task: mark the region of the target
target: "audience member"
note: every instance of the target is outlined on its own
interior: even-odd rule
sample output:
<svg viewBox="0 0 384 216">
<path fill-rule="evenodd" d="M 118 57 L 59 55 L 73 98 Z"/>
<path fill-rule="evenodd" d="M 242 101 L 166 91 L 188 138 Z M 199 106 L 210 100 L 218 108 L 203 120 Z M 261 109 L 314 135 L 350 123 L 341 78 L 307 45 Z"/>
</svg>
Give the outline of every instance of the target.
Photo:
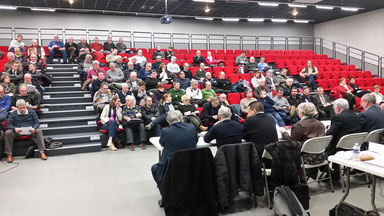
<svg viewBox="0 0 384 216">
<path fill-rule="evenodd" d="M 191 66 L 187 63 L 184 63 L 183 67 L 183 71 L 185 74 L 185 78 L 190 79 L 188 80 L 192 80 L 193 78 L 193 73 L 190 71 L 189 66 Z"/>
<path fill-rule="evenodd" d="M 124 77 L 124 75 L 120 68 L 116 68 L 115 64 L 112 61 L 109 65 L 109 69 L 110 68 L 106 73 L 106 79 L 108 82 L 115 83 L 121 83 L 123 81 Z"/>
<path fill-rule="evenodd" d="M 108 37 L 106 43 L 105 41 L 103 45 L 104 53 L 111 53 L 113 48 L 114 50 L 116 47 L 114 43 L 112 41 L 112 37 Z"/>
<path fill-rule="evenodd" d="M 150 76 L 152 71 L 157 71 L 152 69 L 152 64 L 149 62 L 147 62 L 145 66 L 145 68 L 143 68 L 139 71 L 139 75 L 137 76 L 141 79 L 144 80 L 149 76 Z"/>
<path fill-rule="evenodd" d="M 73 63 L 74 59 L 75 59 L 75 55 L 78 55 L 78 47 L 76 43 L 74 41 L 73 37 L 69 37 L 68 41 L 65 45 L 65 49 L 67 54 L 69 54 L 69 63 Z"/>
<path fill-rule="evenodd" d="M 159 106 L 153 104 L 152 99 L 151 97 L 147 96 L 146 96 L 144 100 L 145 100 L 145 104 L 141 107 L 141 110 L 142 116 L 145 126 L 149 125 L 151 125 L 145 128 L 151 129 L 154 133 L 154 136 L 159 136 L 160 134 L 160 128 L 159 124 L 156 123 L 158 122 L 152 122 L 155 120 L 161 115 L 161 113 L 159 109 Z M 152 125 L 149 124 L 153 123 L 152 124 Z"/>
<path fill-rule="evenodd" d="M 84 48 L 82 53 L 79 55 L 78 62 L 80 62 L 84 61 L 87 55 L 91 55 L 92 57 L 92 60 L 94 60 L 93 54 L 92 56 L 91 54 L 91 53 L 89 49 L 90 48 Z"/>
<path fill-rule="evenodd" d="M 212 88 L 212 84 L 210 82 L 206 82 L 205 84 L 205 88 L 202 91 L 203 99 L 209 100 L 210 97 L 216 97 L 216 93 Z"/>
<path fill-rule="evenodd" d="M 9 75 L 11 79 L 11 82 L 15 83 L 19 83 L 22 79 L 23 77 L 23 73 L 20 69 L 20 66 L 18 62 L 16 61 L 14 61 L 13 65 L 9 69 L 4 72 Z"/>
<path fill-rule="evenodd" d="M 122 58 L 119 54 L 116 58 L 116 60 L 115 64 L 116 68 L 120 68 L 123 72 L 124 74 L 124 78 L 126 73 L 126 72 L 128 69 L 128 64 L 125 62 L 123 62 L 123 56 Z M 126 58 L 125 56 L 124 58 Z"/>
<path fill-rule="evenodd" d="M 193 104 L 197 104 L 203 99 L 202 92 L 198 87 L 198 82 L 196 80 L 192 80 L 191 82 L 191 86 L 186 89 L 186 93 L 190 98 L 191 96 L 191 103 Z"/>
<path fill-rule="evenodd" d="M 304 87 L 303 90 L 302 96 L 301 96 L 304 102 L 309 102 L 313 103 L 313 98 L 310 94 L 310 91 L 308 87 Z"/>
<path fill-rule="evenodd" d="M 185 72 L 183 71 L 182 70 L 179 74 L 179 79 L 178 77 L 177 82 L 181 83 L 180 84 L 180 88 L 184 90 L 186 90 L 190 85 L 190 79 L 186 78 L 185 76 Z"/>
<path fill-rule="evenodd" d="M 29 58 L 32 54 L 35 54 L 38 58 L 38 60 L 42 61 L 44 64 L 45 62 L 46 55 L 44 49 L 40 46 L 38 45 L 38 41 L 35 39 L 34 38 L 31 42 L 31 46 L 28 49 L 28 50 L 27 54 Z"/>
<path fill-rule="evenodd" d="M 276 121 L 276 124 L 280 127 L 284 127 L 285 125 L 284 121 L 286 118 L 286 114 L 283 112 L 277 112 L 274 107 L 275 105 L 274 101 L 269 97 L 267 96 L 266 92 L 262 90 L 262 91 L 259 92 L 258 101 L 262 104 L 264 108 L 264 112 L 268 115 L 272 116 Z"/>
<path fill-rule="evenodd" d="M 209 50 L 207 53 L 207 57 L 205 59 L 205 64 L 208 66 L 216 66 L 221 63 L 223 63 L 223 60 L 216 60 L 216 58 L 212 56 L 212 54 Z"/>
<path fill-rule="evenodd" d="M 145 78 L 146 88 L 148 90 L 155 89 L 158 84 L 160 81 L 157 77 L 157 72 L 154 70 L 153 69 L 150 75 L 151 76 L 149 76 Z"/>
<path fill-rule="evenodd" d="M 203 131 L 205 131 L 219 120 L 218 115 L 218 111 L 220 108 L 220 102 L 218 98 L 216 97 L 211 97 L 210 100 L 203 105 L 203 109 L 200 117 L 202 122 L 202 126 L 204 126 L 199 128 Z"/>
<path fill-rule="evenodd" d="M 134 71 L 132 71 L 129 76 L 129 79 L 125 82 L 127 83 L 129 88 L 132 90 L 137 90 L 139 86 L 139 84 L 142 80 L 139 78 L 137 78 L 137 73 Z"/>
<path fill-rule="evenodd" d="M 230 108 L 234 115 L 231 117 L 235 117 L 236 115 L 241 116 L 242 114 L 240 104 L 229 104 L 228 100 L 227 99 L 227 95 L 224 93 L 223 93 L 219 95 L 220 104 L 225 107 L 226 107 Z"/>
<path fill-rule="evenodd" d="M 253 56 L 249 58 L 249 60 L 245 66 L 246 71 L 250 73 L 252 73 L 258 71 L 258 63 L 256 63 L 255 59 Z"/>
<path fill-rule="evenodd" d="M 315 83 L 318 74 L 318 70 L 317 67 L 312 65 L 312 61 L 310 59 L 307 63 L 307 66 L 305 68 L 304 67 L 300 73 L 300 77 L 304 80 L 308 80 L 313 91 L 316 87 L 316 81 Z"/>
<path fill-rule="evenodd" d="M 201 83 L 203 82 L 203 81 L 206 77 L 205 65 L 206 64 L 202 63 L 201 62 L 200 67 L 199 69 L 195 71 L 194 79 L 198 80 L 200 84 Z"/>
<path fill-rule="evenodd" d="M 111 48 L 110 55 L 109 53 L 106 57 L 106 62 L 109 63 L 113 62 L 115 63 L 117 61 L 118 57 L 122 57 L 118 55 L 117 56 L 118 52 L 117 49 L 113 48 Z"/>
<path fill-rule="evenodd" d="M 147 94 L 146 89 L 146 83 L 144 81 L 140 81 L 139 84 L 138 88 L 136 90 L 132 90 L 136 99 L 136 101 L 137 105 L 142 106 L 145 104 L 145 98 Z"/>
<path fill-rule="evenodd" d="M 137 130 L 139 134 L 140 138 L 140 148 L 145 149 L 146 135 L 140 107 L 135 104 L 135 98 L 128 94 L 124 100 L 126 101 L 126 105 L 123 109 L 123 123 L 122 123 L 125 129 L 127 142 L 127 145 L 129 145 L 131 151 L 135 151 L 134 141 L 133 136 L 133 130 Z"/>
<path fill-rule="evenodd" d="M 202 65 L 200 64 L 205 62 L 205 59 L 202 55 L 201 57 L 201 52 L 202 51 L 198 50 L 197 49 L 196 54 L 193 58 L 193 62 L 194 66 L 197 66 L 195 67 Z"/>
<path fill-rule="evenodd" d="M 372 95 L 374 95 L 376 99 L 376 104 L 379 105 L 383 102 L 383 96 L 380 92 L 380 86 L 378 85 L 374 85 L 374 92 L 372 92 Z"/>
<path fill-rule="evenodd" d="M 36 144 L 40 153 L 40 158 L 43 160 L 47 160 L 47 157 L 45 153 L 45 148 L 44 137 L 41 129 L 39 128 L 40 126 L 37 114 L 33 110 L 29 109 L 27 103 L 22 99 L 16 101 L 16 107 L 17 107 L 16 111 L 10 113 L 8 119 L 8 129 L 5 133 L 4 138 L 5 148 L 5 152 L 7 155 L 7 162 L 12 164 L 13 160 L 13 146 L 15 138 L 21 136 L 21 132 L 26 128 L 31 128 L 27 130 L 29 132 L 28 136 L 32 137 L 36 142 Z"/>
<path fill-rule="evenodd" d="M 357 98 L 356 96 L 352 94 L 353 89 L 347 84 L 346 83 L 346 79 L 341 77 L 339 86 L 336 87 L 337 93 L 340 95 L 336 98 L 342 97 L 347 100 L 350 106 L 350 108 L 352 111 L 355 104 L 355 99 Z"/>
<path fill-rule="evenodd" d="M 176 80 L 176 76 L 175 73 L 173 73 L 168 70 L 167 71 L 167 67 L 163 62 L 160 66 L 159 80 L 163 83 L 166 84 L 170 84 L 174 81 Z"/>
<path fill-rule="evenodd" d="M 139 63 L 140 67 L 144 67 L 147 61 L 146 57 L 142 55 L 144 54 L 141 52 L 143 52 L 140 48 L 137 52 L 137 55 L 135 57 L 138 65 Z"/>
<path fill-rule="evenodd" d="M 162 63 L 162 57 L 160 56 L 156 56 L 155 60 L 157 60 L 153 63 L 152 64 L 152 69 L 156 70 L 159 74 L 160 72 L 160 65 L 165 63 Z"/>
<path fill-rule="evenodd" d="M 171 60 L 172 57 L 176 55 L 175 54 L 173 51 L 173 47 L 171 46 L 169 46 L 167 51 L 165 52 L 165 56 L 166 60 Z"/>
<path fill-rule="evenodd" d="M 111 92 L 108 88 L 108 83 L 104 82 L 102 84 L 101 82 L 100 89 L 94 94 L 93 101 L 93 105 L 95 109 L 99 114 L 101 110 L 103 110 L 106 104 L 109 104 L 113 96 Z M 99 73 L 99 77 L 101 73 Z"/>
<path fill-rule="evenodd" d="M 134 56 L 130 58 L 130 62 L 132 62 L 134 66 L 134 69 L 138 71 L 139 71 L 143 68 L 142 67 L 137 61 L 137 56 Z"/>
<path fill-rule="evenodd" d="M 91 86 L 91 90 L 92 96 L 94 96 L 96 92 L 100 90 L 101 84 L 105 82 L 106 84 L 105 76 L 106 78 L 105 72 L 98 72 L 97 75 L 97 79 L 93 80 Z"/>
<path fill-rule="evenodd" d="M 87 82 L 88 78 L 91 78 L 89 72 L 93 67 L 92 58 L 92 54 L 91 56 L 90 54 L 86 56 L 85 60 L 79 63 L 78 66 L 77 72 L 78 72 L 80 76 L 80 80 L 82 80 L 86 79 L 87 85 L 91 82 L 92 79 L 88 79 L 91 81 Z M 93 74 L 96 76 L 97 73 L 96 71 L 92 71 L 96 74 Z M 96 64 L 99 65 L 99 63 L 98 61 L 94 61 L 98 63 Z"/>
<path fill-rule="evenodd" d="M 358 97 L 362 97 L 365 94 L 370 93 L 370 91 L 363 90 L 355 83 L 356 79 L 354 77 L 350 77 L 349 80 L 350 80 L 349 85 L 353 89 L 352 93 Z"/>
<path fill-rule="evenodd" d="M 56 35 L 54 36 L 54 40 L 50 42 L 48 46 L 49 52 L 49 63 L 52 64 L 53 64 L 53 58 L 55 54 L 61 54 L 62 60 L 63 58 L 63 63 L 66 64 L 67 62 L 67 56 L 64 44 L 62 41 L 59 41 L 59 37 L 60 36 Z"/>
<path fill-rule="evenodd" d="M 235 63 L 239 66 L 245 66 L 247 64 L 248 60 L 246 56 L 246 52 L 244 51 L 242 51 L 240 55 L 236 57 Z"/>
<path fill-rule="evenodd" d="M 84 53 L 86 48 L 87 48 L 89 52 L 90 47 L 85 38 L 83 36 L 80 40 L 80 41 L 77 45 L 78 50 L 79 54 L 79 56 Z"/>
<path fill-rule="evenodd" d="M 199 113 L 199 111 L 197 111 L 195 106 L 192 104 L 191 103 L 191 99 L 188 95 L 184 94 L 181 98 L 181 102 L 183 102 L 177 106 L 177 109 L 185 116 L 194 115 Z"/>
<path fill-rule="evenodd" d="M 126 103 L 126 97 L 129 95 L 133 96 L 134 100 L 134 102 L 136 102 L 132 92 L 131 93 L 127 83 L 122 83 L 121 86 L 121 91 L 119 91 L 115 94 L 120 98 L 121 105 L 124 106 Z"/>
<path fill-rule="evenodd" d="M 83 63 L 83 67 L 85 64 L 84 70 L 87 74 L 86 76 L 86 80 L 85 80 L 81 89 L 82 90 L 87 90 L 89 84 L 90 84 L 95 80 L 98 78 L 98 73 L 100 73 L 100 72 L 104 74 L 104 78 L 103 79 L 106 77 L 106 73 L 104 69 L 99 67 L 99 62 L 94 60 L 91 66 L 89 66 L 89 64 L 91 60 L 91 55 L 87 55 L 86 61 Z"/>
<path fill-rule="evenodd" d="M 181 100 L 182 96 L 186 94 L 184 90 L 180 88 L 180 83 L 176 81 L 177 82 L 173 82 L 173 88 L 169 90 L 169 92 L 171 96 L 173 101 L 177 102 L 181 102 Z"/>
<path fill-rule="evenodd" d="M 274 71 L 271 69 L 270 69 L 266 72 L 265 83 L 266 81 L 266 86 L 272 90 L 272 91 L 276 91 L 276 90 L 280 85 L 280 84 L 276 76 L 274 75 L 273 74 Z"/>
<path fill-rule="evenodd" d="M 258 70 L 261 71 L 266 71 L 270 69 L 269 65 L 265 62 L 265 57 L 261 57 L 260 60 L 260 61 L 258 65 Z"/>
<path fill-rule="evenodd" d="M 287 97 L 287 99 L 290 105 L 294 107 L 294 108 L 298 108 L 297 107 L 299 104 L 304 102 L 300 96 L 298 94 L 298 89 L 294 88 L 293 89 L 292 87 L 290 96 Z"/>
<path fill-rule="evenodd" d="M 206 72 L 205 77 L 205 79 L 203 81 L 203 85 L 204 87 L 206 82 L 210 82 L 212 87 L 215 88 L 216 88 L 218 84 L 216 80 L 212 75 L 210 72 Z"/>
<path fill-rule="evenodd" d="M 32 79 L 34 79 L 38 81 L 38 82 L 40 86 L 41 80 L 42 75 L 41 72 L 36 70 L 36 65 L 32 64 L 31 65 L 30 63 L 28 72 L 32 77 Z"/>
<path fill-rule="evenodd" d="M 118 51 L 118 53 L 122 53 L 122 54 L 126 53 L 127 46 L 124 44 L 124 38 L 120 37 L 119 39 L 119 43 L 116 44 L 116 48 Z"/>
<path fill-rule="evenodd" d="M 284 92 L 284 96 L 289 96 L 291 94 L 291 90 L 294 88 L 298 89 L 302 87 L 296 83 L 295 82 L 292 78 L 288 78 L 286 81 L 285 85 L 283 87 Z"/>
<path fill-rule="evenodd" d="M 3 86 L 1 84 L 0 86 L 0 109 L 2 109 L 7 112 L 10 110 L 11 106 L 11 97 L 9 95 L 5 94 L 5 90 Z"/>
<path fill-rule="evenodd" d="M 231 91 L 232 89 L 232 84 L 225 76 L 225 71 L 224 73 L 223 71 L 219 73 L 219 77 L 220 78 L 216 79 L 217 84 L 217 88 L 225 91 Z"/>
<path fill-rule="evenodd" d="M 37 97 L 36 98 L 39 102 L 40 103 L 42 101 L 43 89 L 39 82 L 35 79 L 32 79 L 32 75 L 28 73 L 24 75 L 24 79 L 21 81 L 19 85 L 22 84 L 23 84 L 27 85 L 28 91 L 28 93 L 33 94 Z"/>
<path fill-rule="evenodd" d="M 10 69 L 13 65 L 15 62 L 19 64 L 19 70 L 21 70 L 21 66 L 22 66 L 20 61 L 16 61 L 15 58 L 15 57 L 14 53 L 10 52 L 9 51 L 7 55 L 8 61 L 4 66 L 4 71 L 6 71 Z"/>
<path fill-rule="evenodd" d="M 13 39 L 10 43 L 8 51 L 13 53 L 15 48 L 18 48 L 23 52 L 27 51 L 25 49 L 25 45 L 23 41 L 21 40 L 23 40 L 23 36 L 19 34 L 20 35 L 17 35 L 16 39 Z"/>
<path fill-rule="evenodd" d="M 275 103 L 274 107 L 278 113 L 284 113 L 286 117 L 290 114 L 290 111 L 291 107 L 288 101 L 284 96 L 283 98 L 283 91 L 280 87 L 279 89 L 278 87 L 276 95 L 273 99 L 273 100 Z M 283 115 L 281 114 L 280 114 L 281 116 Z"/>
<path fill-rule="evenodd" d="M 230 119 L 232 115 L 230 108 L 226 107 L 221 107 L 218 111 L 218 116 L 219 120 L 215 125 L 211 127 L 205 135 L 204 138 L 204 142 L 209 143 L 213 140 L 215 139 L 216 140 L 217 148 L 219 148 L 223 145 L 228 144 L 242 143 L 242 126 L 240 123 Z"/>
<path fill-rule="evenodd" d="M 32 64 L 36 65 L 36 69 L 42 72 L 45 72 L 45 69 L 42 63 L 38 61 L 38 57 L 34 54 L 31 54 L 29 58 L 29 62 L 25 62 L 24 65 L 24 71 L 25 73 L 28 69 L 30 64 Z"/>
<path fill-rule="evenodd" d="M 14 48 L 14 52 L 15 58 L 16 61 L 20 61 L 23 64 L 27 62 L 27 59 L 25 55 L 21 52 L 20 48 Z"/>
<path fill-rule="evenodd" d="M 278 81 L 280 83 L 280 87 L 281 86 L 285 84 L 287 79 L 289 78 L 287 74 L 288 70 L 286 68 L 282 68 L 280 71 L 280 73 L 276 76 Z"/>
<path fill-rule="evenodd" d="M 249 108 L 249 104 L 255 101 L 257 101 L 257 99 L 255 98 L 253 98 L 253 94 L 252 90 L 247 89 L 244 93 L 245 98 L 243 98 L 240 102 L 241 112 L 245 114 L 248 114 Z"/>
<path fill-rule="evenodd" d="M 102 129 L 108 131 L 108 139 L 107 146 L 109 150 L 116 151 L 117 149 L 114 144 L 114 140 L 116 145 L 118 143 L 116 142 L 117 136 L 117 131 L 119 127 L 119 122 L 122 121 L 122 110 L 120 107 L 120 101 L 119 97 L 116 96 L 111 99 L 110 103 L 105 105 L 100 116 L 100 120 L 103 125 L 102 124 Z"/>
<path fill-rule="evenodd" d="M 161 47 L 158 45 L 157 44 L 156 49 L 153 53 L 152 58 L 154 60 L 158 58 L 160 55 L 160 59 L 165 59 L 165 55 L 163 51 L 161 51 Z"/>
<path fill-rule="evenodd" d="M 156 83 L 158 84 L 155 87 L 155 89 L 147 89 L 150 91 L 148 91 L 150 96 L 152 96 L 153 103 L 156 104 L 160 104 L 164 94 L 165 94 L 164 84 L 160 83 Z"/>
<path fill-rule="evenodd" d="M 27 85 L 23 84 L 20 84 L 18 90 L 19 88 L 19 93 L 14 95 L 14 97 L 12 97 L 11 109 L 13 110 L 17 110 L 17 107 L 16 102 L 21 99 L 25 101 L 28 109 L 37 110 L 40 108 L 40 101 L 35 94 L 28 94 L 28 92 Z"/>
<path fill-rule="evenodd" d="M 272 98 L 273 97 L 271 89 L 265 85 L 265 80 L 261 80 L 259 81 L 259 85 L 256 89 L 255 87 L 254 94 L 257 99 L 259 96 L 261 91 L 265 91 L 270 98 Z"/>
<path fill-rule="evenodd" d="M 134 67 L 134 65 L 131 61 L 127 63 L 127 69 L 124 71 L 123 71 L 125 79 L 126 80 L 128 80 L 130 78 L 130 74 L 133 72 L 137 73 L 136 74 L 136 77 L 139 71 L 137 71 Z"/>
<path fill-rule="evenodd" d="M 94 38 L 94 42 L 90 44 L 90 49 L 92 53 L 103 53 L 104 49 L 102 44 L 99 43 L 99 39 L 100 38 L 96 37 Z"/>
<path fill-rule="evenodd" d="M 258 84 L 262 81 L 265 81 L 265 78 L 263 74 L 262 75 L 262 71 L 258 71 L 254 74 L 256 75 L 251 79 L 252 86 L 255 88 L 258 88 L 260 84 Z"/>
<path fill-rule="evenodd" d="M 177 58 L 174 56 L 171 57 L 171 62 L 167 64 L 167 70 L 173 73 L 176 73 L 180 72 L 180 68 L 178 64 L 176 62 Z"/>
<path fill-rule="evenodd" d="M 325 118 L 330 117 L 332 118 L 335 114 L 333 108 L 332 102 L 329 96 L 325 94 L 324 93 L 324 89 L 321 87 L 319 87 L 318 86 L 316 95 L 313 96 L 313 102 L 315 105 L 319 110 L 319 118 Z"/>
<path fill-rule="evenodd" d="M 264 150 L 264 146 L 268 144 L 273 143 L 278 141 L 278 137 L 276 129 L 276 124 L 274 118 L 264 113 L 264 108 L 262 104 L 256 101 L 249 104 L 249 111 L 248 116 L 243 126 L 243 132 L 242 137 L 248 142 L 253 142 L 257 150 L 260 159 Z"/>
<path fill-rule="evenodd" d="M 361 105 L 364 110 L 363 112 L 359 113 L 359 117 L 361 121 L 362 128 L 362 132 L 370 132 L 377 129 L 381 129 L 384 128 L 384 113 L 376 104 L 376 98 L 374 95 L 370 94 L 365 94 L 361 99 Z"/>
<path fill-rule="evenodd" d="M 11 97 L 13 97 L 16 93 L 16 88 L 15 84 L 11 82 L 11 76 L 6 73 L 2 75 L 1 76 L 1 85 L 4 89 L 5 94 Z"/>
</svg>

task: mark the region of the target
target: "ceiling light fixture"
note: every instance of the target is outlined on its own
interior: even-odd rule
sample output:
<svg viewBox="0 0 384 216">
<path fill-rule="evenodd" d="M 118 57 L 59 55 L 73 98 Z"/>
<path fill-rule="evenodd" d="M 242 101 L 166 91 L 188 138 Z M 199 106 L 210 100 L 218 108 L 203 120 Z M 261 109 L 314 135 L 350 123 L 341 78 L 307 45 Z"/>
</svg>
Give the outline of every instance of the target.
<svg viewBox="0 0 384 216">
<path fill-rule="evenodd" d="M 335 8 L 331 6 L 326 6 L 316 5 L 316 8 L 319 9 L 331 10 Z"/>
<path fill-rule="evenodd" d="M 257 3 L 261 6 L 267 6 L 276 7 L 280 5 L 278 3 L 268 2 L 259 2 Z"/>
<path fill-rule="evenodd" d="M 69 3 L 72 4 L 74 3 L 74 0 L 69 0 Z"/>
<path fill-rule="evenodd" d="M 192 0 L 195 2 L 200 2 L 211 3 L 215 3 L 215 0 Z"/>
<path fill-rule="evenodd" d="M 247 20 L 250 22 L 264 22 L 265 19 L 263 18 L 248 18 Z"/>
<path fill-rule="evenodd" d="M 209 13 L 211 9 L 208 7 L 207 7 L 204 9 L 205 13 Z"/>
<path fill-rule="evenodd" d="M 233 22 L 237 22 L 241 19 L 237 18 L 222 18 L 223 21 Z"/>
<path fill-rule="evenodd" d="M 272 22 L 284 23 L 288 21 L 287 19 L 271 19 Z"/>
<path fill-rule="evenodd" d="M 309 23 L 309 20 L 294 20 L 295 23 Z"/>
<path fill-rule="evenodd" d="M 211 17 L 195 17 L 196 20 L 202 20 L 213 21 L 213 18 Z"/>
<path fill-rule="evenodd" d="M 32 11 L 38 11 L 51 12 L 55 12 L 56 9 L 54 8 L 31 8 Z"/>
<path fill-rule="evenodd" d="M 0 5 L 0 9 L 12 10 L 16 10 L 18 8 L 15 6 L 10 6 Z"/>
<path fill-rule="evenodd" d="M 307 6 L 308 5 L 296 4 L 290 4 L 289 2 L 288 6 L 290 7 L 299 8 L 306 8 Z"/>
<path fill-rule="evenodd" d="M 359 8 L 345 7 L 341 7 L 342 10 L 347 11 L 354 11 L 355 12 L 359 10 Z"/>
<path fill-rule="evenodd" d="M 294 16 L 296 16 L 300 13 L 296 10 L 298 9 L 294 9 L 292 12 L 293 17 Z"/>
</svg>

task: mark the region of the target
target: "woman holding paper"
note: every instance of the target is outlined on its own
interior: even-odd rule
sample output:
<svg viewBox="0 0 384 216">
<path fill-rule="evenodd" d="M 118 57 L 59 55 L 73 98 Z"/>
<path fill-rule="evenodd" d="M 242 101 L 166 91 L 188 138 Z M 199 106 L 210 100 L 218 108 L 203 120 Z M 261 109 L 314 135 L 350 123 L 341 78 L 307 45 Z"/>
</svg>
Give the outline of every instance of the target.
<svg viewBox="0 0 384 216">
<path fill-rule="evenodd" d="M 101 123 L 103 124 L 102 128 L 103 130 L 107 130 L 108 132 L 109 137 L 107 145 L 110 150 L 114 151 L 118 150 L 117 149 L 113 143 L 113 139 L 117 139 L 117 131 L 119 126 L 119 122 L 122 121 L 122 110 L 120 107 L 120 100 L 118 96 L 114 96 L 111 100 L 110 104 L 106 104 L 104 107 L 100 117 Z"/>
</svg>

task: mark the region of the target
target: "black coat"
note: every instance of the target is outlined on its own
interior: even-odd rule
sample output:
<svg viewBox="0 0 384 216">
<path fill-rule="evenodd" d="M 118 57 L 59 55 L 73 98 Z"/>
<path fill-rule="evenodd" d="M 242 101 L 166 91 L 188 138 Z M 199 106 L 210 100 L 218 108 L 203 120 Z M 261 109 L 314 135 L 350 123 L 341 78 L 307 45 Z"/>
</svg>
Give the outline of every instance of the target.
<svg viewBox="0 0 384 216">
<path fill-rule="evenodd" d="M 264 146 L 268 144 L 273 143 L 278 141 L 278 139 L 275 120 L 270 116 L 263 113 L 258 113 L 257 115 L 251 116 L 247 118 L 243 127 L 243 138 L 248 142 L 253 142 L 258 152 L 258 155 L 261 156 L 264 150 Z"/>
<path fill-rule="evenodd" d="M 329 129 L 327 130 L 326 135 L 332 135 L 333 137 L 327 149 L 327 151 L 328 155 L 332 155 L 336 153 L 336 146 L 341 137 L 348 134 L 361 132 L 362 126 L 361 127 L 361 122 L 358 115 L 352 111 L 348 110 L 345 110 L 340 113 L 334 116 L 331 120 L 331 125 Z"/>
<path fill-rule="evenodd" d="M 213 107 L 211 103 L 212 102 L 207 102 L 203 105 L 203 109 L 201 113 L 200 117 L 203 121 L 203 119 L 208 119 L 212 122 L 216 122 L 218 120 L 213 119 L 213 116 L 218 115 L 218 110 L 219 110 L 221 106 Z"/>
<path fill-rule="evenodd" d="M 200 64 L 205 62 L 205 58 L 203 56 L 197 57 L 199 56 L 194 56 L 193 59 L 193 64 L 198 67 L 200 66 Z"/>
<path fill-rule="evenodd" d="M 360 113 L 359 114 L 360 119 L 362 124 L 362 132 L 370 132 L 377 129 L 381 129 L 384 128 L 384 112 L 377 106 L 375 105 L 371 107 Z"/>
<path fill-rule="evenodd" d="M 216 139 L 217 148 L 219 149 L 222 145 L 229 144 L 241 143 L 242 141 L 242 125 L 238 122 L 229 119 L 221 122 L 209 129 L 209 131 L 205 134 L 204 139 L 205 143 L 209 143 L 214 139 Z"/>
<path fill-rule="evenodd" d="M 229 145 L 225 145 L 219 148 L 215 157 L 216 171 L 218 193 L 219 205 L 223 208 L 229 205 L 239 194 L 239 189 L 258 196 L 262 196 L 264 194 L 263 189 L 263 183 L 260 160 L 256 149 L 252 143 L 240 143 L 242 144 Z"/>
<path fill-rule="evenodd" d="M 149 108 L 145 105 L 141 107 L 142 118 L 146 124 L 150 123 L 152 121 L 151 119 L 152 117 L 156 117 L 156 118 L 160 116 L 161 114 L 159 108 L 156 104 L 151 104 L 153 105 Z"/>
<path fill-rule="evenodd" d="M 179 216 L 183 215 L 187 216 L 217 216 L 217 196 L 215 180 L 215 168 L 214 161 L 211 150 L 208 148 L 198 148 L 198 149 L 178 151 L 174 153 L 167 166 L 165 174 L 159 188 L 162 195 L 162 200 L 166 216 Z"/>
</svg>

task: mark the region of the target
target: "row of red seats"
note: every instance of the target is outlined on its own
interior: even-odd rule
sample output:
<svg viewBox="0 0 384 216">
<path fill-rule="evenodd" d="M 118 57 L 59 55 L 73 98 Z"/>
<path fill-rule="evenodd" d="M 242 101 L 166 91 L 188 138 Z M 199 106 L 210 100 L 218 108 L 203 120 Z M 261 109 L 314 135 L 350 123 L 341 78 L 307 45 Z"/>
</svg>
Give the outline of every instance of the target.
<svg viewBox="0 0 384 216">
<path fill-rule="evenodd" d="M 341 65 L 341 61 L 338 59 L 332 60 L 334 59 L 314 59 L 309 58 L 309 59 L 297 59 L 279 60 L 275 61 L 276 65 L 278 68 L 282 68 L 288 65 L 306 65 L 308 61 L 309 60 L 311 60 L 313 65 L 315 65 L 318 69 L 321 68 L 332 68 L 333 66 L 337 67 L 341 66 L 345 66 L 348 67 L 345 65 Z"/>
<path fill-rule="evenodd" d="M 327 71 L 319 71 L 319 75 L 318 78 L 321 79 L 336 79 L 353 77 L 358 78 L 372 78 L 373 76 L 371 72 L 372 71 L 335 71 L 331 72 Z"/>
<path fill-rule="evenodd" d="M 365 88 L 369 88 L 373 90 L 373 86 L 375 85 L 384 86 L 384 78 L 356 78 L 356 85 L 363 89 Z M 324 90 L 328 91 L 339 85 L 340 81 L 339 79 L 318 79 L 317 81 L 319 86 L 320 86 L 324 88 Z M 380 90 L 384 92 L 384 88 Z M 349 81 L 350 80 L 346 81 L 349 82 Z"/>
<path fill-rule="evenodd" d="M 244 51 L 245 51 L 247 56 L 251 56 L 252 55 L 254 56 L 280 54 L 292 54 L 297 55 L 301 54 L 303 55 L 307 54 L 311 54 L 315 53 L 311 50 L 232 50 L 216 49 L 218 50 L 213 49 L 173 49 L 173 52 L 175 52 L 175 54 L 193 54 L 195 55 L 197 51 L 198 50 L 200 51 L 202 55 L 206 55 L 206 54 L 209 50 L 213 55 L 216 54 L 228 54 L 239 55 Z M 143 52 L 143 55 L 147 53 L 152 54 L 157 49 L 150 48 L 152 49 L 140 48 Z M 160 49 L 164 52 L 168 49 Z"/>
</svg>

